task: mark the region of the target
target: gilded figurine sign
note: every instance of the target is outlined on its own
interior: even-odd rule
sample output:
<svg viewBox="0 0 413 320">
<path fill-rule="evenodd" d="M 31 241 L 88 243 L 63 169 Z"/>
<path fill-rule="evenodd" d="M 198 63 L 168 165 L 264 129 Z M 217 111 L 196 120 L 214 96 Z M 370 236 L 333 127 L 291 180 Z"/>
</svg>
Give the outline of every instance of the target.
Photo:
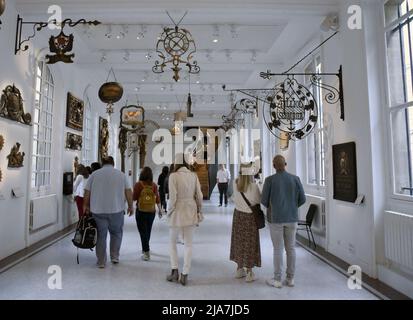
<svg viewBox="0 0 413 320">
<path fill-rule="evenodd" d="M 0 101 L 0 116 L 8 119 L 28 125 L 30 125 L 32 118 L 30 114 L 24 112 L 23 103 L 23 99 L 21 95 L 20 90 L 14 85 L 8 85 L 3 91 Z"/>
<path fill-rule="evenodd" d="M 100 163 L 103 158 L 106 158 L 109 154 L 108 155 L 109 147 L 109 127 L 108 120 L 101 117 L 99 119 L 99 141 L 98 158 Z"/>
<path fill-rule="evenodd" d="M 61 33 L 57 36 L 51 36 L 49 40 L 49 50 L 54 55 L 49 55 L 49 54 L 45 56 L 47 60 L 46 63 L 49 64 L 54 64 L 58 62 L 73 63 L 73 59 L 75 55 L 75 53 L 69 54 L 73 49 L 73 44 L 74 38 L 73 34 L 68 35 L 70 36 L 65 35 L 62 28 Z"/>
<path fill-rule="evenodd" d="M 81 100 L 77 98 L 69 92 L 67 98 L 67 109 L 66 122 L 66 126 L 72 129 L 80 131 L 83 131 L 83 122 L 84 106 L 84 102 Z"/>
<path fill-rule="evenodd" d="M 25 154 L 24 152 L 20 152 L 20 148 L 21 144 L 17 142 L 12 148 L 10 153 L 7 157 L 8 161 L 8 167 L 11 168 L 18 168 L 23 167 L 23 163 Z"/>
</svg>

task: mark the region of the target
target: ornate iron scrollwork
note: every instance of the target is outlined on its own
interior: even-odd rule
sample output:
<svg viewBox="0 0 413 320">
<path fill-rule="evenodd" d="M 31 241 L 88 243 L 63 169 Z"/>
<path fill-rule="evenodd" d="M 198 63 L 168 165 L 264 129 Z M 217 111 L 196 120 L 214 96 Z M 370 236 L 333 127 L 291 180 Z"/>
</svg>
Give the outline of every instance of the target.
<svg viewBox="0 0 413 320">
<path fill-rule="evenodd" d="M 173 78 L 176 82 L 180 79 L 179 72 L 183 69 L 179 66 L 184 65 L 188 68 L 188 72 L 192 74 L 196 74 L 200 72 L 200 68 L 197 63 L 197 61 L 192 61 L 193 55 L 196 51 L 196 47 L 195 42 L 190 32 L 183 28 L 179 28 L 176 24 L 175 28 L 165 27 L 156 45 L 156 51 L 161 60 L 156 60 L 152 69 L 154 73 L 163 73 L 167 64 L 172 64 L 171 68 L 174 73 Z"/>
<path fill-rule="evenodd" d="M 296 140 L 304 139 L 313 129 L 318 119 L 318 110 L 316 100 L 311 91 L 301 84 L 293 77 L 289 77 L 276 86 L 271 94 L 266 97 L 268 104 L 263 109 L 264 120 L 269 130 L 280 139 L 286 135 L 291 139 Z"/>
<path fill-rule="evenodd" d="M 230 114 L 222 116 L 223 123 L 221 126 L 225 131 L 229 131 L 230 129 L 234 128 L 238 125 L 244 125 L 244 118 L 242 115 L 247 113 L 254 112 L 258 109 L 257 100 L 252 100 L 252 99 L 245 98 L 236 102 L 231 109 Z"/>
<path fill-rule="evenodd" d="M 35 37 L 36 33 L 47 27 L 51 24 L 62 27 L 59 36 L 52 36 L 49 40 L 49 44 L 50 52 L 56 54 L 45 56 L 50 60 L 46 63 L 55 63 L 61 61 L 67 63 L 72 63 L 73 54 L 67 55 L 68 52 L 72 51 L 73 45 L 73 33 L 68 36 L 63 33 L 64 26 L 73 27 L 79 24 L 98 25 L 102 23 L 96 20 L 92 21 L 86 21 L 84 18 L 74 22 L 72 19 L 66 19 L 59 23 L 56 19 L 46 22 L 24 22 L 23 19 L 19 14 L 17 17 L 16 37 L 15 46 L 15 54 L 21 51 L 28 51 L 29 45 L 25 44 Z M 32 25 L 33 31 L 26 39 L 22 40 L 23 25 Z"/>
<path fill-rule="evenodd" d="M 223 86 L 224 91 L 234 92 L 239 92 L 252 98 L 263 103 L 263 118 L 270 132 L 278 138 L 284 140 L 300 140 L 306 137 L 315 127 L 318 120 L 318 109 L 317 100 L 310 89 L 297 81 L 296 76 L 309 76 L 310 82 L 312 86 L 322 89 L 324 100 L 329 104 L 333 104 L 340 103 L 341 114 L 340 118 L 344 121 L 344 100 L 342 78 L 342 67 L 340 67 L 338 74 L 328 73 L 284 73 L 276 74 L 269 71 L 260 73 L 261 77 L 269 80 L 274 76 L 280 76 L 286 78 L 272 89 L 234 89 L 228 90 Z M 339 87 L 338 89 L 331 85 L 327 84 L 322 81 L 322 76 L 337 76 L 339 81 Z"/>
</svg>

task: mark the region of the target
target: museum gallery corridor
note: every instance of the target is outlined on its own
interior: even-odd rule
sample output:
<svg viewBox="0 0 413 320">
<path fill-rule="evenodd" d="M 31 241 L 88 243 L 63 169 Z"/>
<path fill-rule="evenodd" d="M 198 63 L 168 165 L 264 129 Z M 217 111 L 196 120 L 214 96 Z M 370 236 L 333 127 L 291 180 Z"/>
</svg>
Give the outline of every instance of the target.
<svg viewBox="0 0 413 320">
<path fill-rule="evenodd" d="M 244 279 L 234 279 L 235 263 L 229 261 L 230 236 L 233 208 L 218 208 L 215 201 L 205 201 L 205 220 L 194 234 L 192 270 L 187 288 L 164 280 L 169 271 L 168 230 L 165 220 L 155 220 L 151 243 L 151 261 L 141 261 L 139 237 L 134 217 L 125 219 L 124 240 L 122 246 L 119 266 L 108 264 L 104 270 L 96 269 L 94 253 L 85 250 L 80 253 L 80 265 L 76 265 L 76 251 L 71 242 L 73 233 L 63 239 L 5 272 L 0 275 L 0 299 L 44 299 L 48 300 L 61 299 L 77 299 L 81 300 L 94 299 L 107 299 L 194 300 L 237 300 L 322 299 L 326 300 L 343 299 L 379 299 L 365 290 L 350 290 L 347 285 L 348 278 L 309 253 L 301 247 L 297 245 L 297 266 L 296 287 L 277 289 L 268 286 L 264 281 L 272 277 L 272 246 L 267 227 L 261 231 L 261 249 L 263 265 L 256 270 L 257 280 L 252 283 L 245 283 Z M 49 290 L 48 285 L 48 269 L 50 265 L 59 265 L 62 269 L 62 290 Z M 183 251 L 183 246 L 179 245 L 178 250 Z"/>
<path fill-rule="evenodd" d="M 199 300 L 253 300 L 258 305 L 264 299 L 270 308 L 275 300 L 363 300 L 412 300 L 413 292 L 413 0 L 14 0 L 0 0 L 0 300 L 146 300 L 141 304 L 178 299 L 184 303 Z M 119 265 L 115 245 L 104 269 L 102 238 L 108 227 L 120 237 L 123 211 L 137 213 L 140 233 L 135 218 L 126 216 Z M 179 244 L 179 275 L 175 255 L 169 248 L 169 240 L 183 231 L 189 240 L 194 229 L 191 269 L 188 262 L 183 268 L 184 245 Z M 168 216 L 154 221 L 150 244 L 145 240 L 160 203 L 169 208 Z M 300 228 L 295 245 L 297 257 L 295 272 L 293 247 L 296 225 Z M 280 249 L 284 255 L 283 271 L 278 266 Z M 86 248 L 79 250 L 80 264 L 76 260 L 77 246 Z M 88 248 L 98 249 L 99 259 Z M 263 264 L 252 273 L 249 267 Z M 310 311 L 327 313 L 312 306 Z"/>
</svg>

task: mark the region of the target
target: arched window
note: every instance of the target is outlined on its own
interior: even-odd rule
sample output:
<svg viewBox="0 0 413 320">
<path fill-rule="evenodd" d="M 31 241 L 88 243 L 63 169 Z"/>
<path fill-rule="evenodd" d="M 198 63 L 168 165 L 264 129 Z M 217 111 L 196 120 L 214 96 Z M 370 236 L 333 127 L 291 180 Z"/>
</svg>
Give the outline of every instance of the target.
<svg viewBox="0 0 413 320">
<path fill-rule="evenodd" d="M 54 94 L 54 80 L 49 68 L 44 61 L 38 61 L 36 66 L 34 115 L 33 124 L 32 168 L 31 183 L 32 188 L 39 191 L 43 188 L 49 187 L 51 183 L 51 177 L 50 173 L 51 169 L 51 163 L 53 128 L 53 116 Z"/>
</svg>

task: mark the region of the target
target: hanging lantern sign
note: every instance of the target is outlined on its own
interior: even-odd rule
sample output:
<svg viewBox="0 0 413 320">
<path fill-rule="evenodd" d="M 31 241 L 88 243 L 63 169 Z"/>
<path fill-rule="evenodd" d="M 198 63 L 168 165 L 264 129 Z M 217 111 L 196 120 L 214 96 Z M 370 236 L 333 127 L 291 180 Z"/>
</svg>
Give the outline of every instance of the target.
<svg viewBox="0 0 413 320">
<path fill-rule="evenodd" d="M 98 94 L 101 101 L 107 104 L 107 108 L 106 112 L 110 115 L 114 112 L 113 108 L 113 104 L 117 102 L 122 98 L 123 94 L 123 88 L 120 83 L 117 82 L 116 77 L 112 68 L 109 72 L 108 77 L 105 83 L 100 87 L 99 92 Z M 116 81 L 112 82 L 108 82 L 111 73 L 112 73 Z"/>
</svg>

